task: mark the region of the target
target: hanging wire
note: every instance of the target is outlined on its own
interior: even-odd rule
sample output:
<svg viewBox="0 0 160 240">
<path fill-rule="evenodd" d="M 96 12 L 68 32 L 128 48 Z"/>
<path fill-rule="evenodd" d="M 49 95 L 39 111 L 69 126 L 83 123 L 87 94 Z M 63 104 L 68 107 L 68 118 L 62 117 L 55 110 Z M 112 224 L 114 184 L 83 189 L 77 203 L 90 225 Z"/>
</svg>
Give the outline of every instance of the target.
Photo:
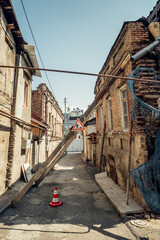
<svg viewBox="0 0 160 240">
<path fill-rule="evenodd" d="M 31 25 L 26 11 L 25 8 L 23 1 L 24 0 L 21 0 L 22 7 L 25 14 L 26 19 L 31 33 L 33 39 L 38 53 L 41 63 L 43 67 L 44 68 L 45 68 L 44 65 L 40 52 L 35 38 L 33 33 Z M 55 98 L 56 99 L 53 89 L 48 76 L 46 71 L 45 70 L 45 74 L 49 84 L 51 90 L 53 95 Z"/>
</svg>

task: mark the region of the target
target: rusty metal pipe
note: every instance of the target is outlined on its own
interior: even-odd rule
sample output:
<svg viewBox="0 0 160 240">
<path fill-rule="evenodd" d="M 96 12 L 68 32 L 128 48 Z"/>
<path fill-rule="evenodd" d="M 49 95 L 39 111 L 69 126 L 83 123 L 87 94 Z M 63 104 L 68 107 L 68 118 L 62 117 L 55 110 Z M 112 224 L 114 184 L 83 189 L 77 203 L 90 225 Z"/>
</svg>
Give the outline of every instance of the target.
<svg viewBox="0 0 160 240">
<path fill-rule="evenodd" d="M 146 47 L 141 50 L 137 53 L 135 55 L 131 56 L 130 60 L 132 61 L 136 61 L 145 56 L 146 54 L 150 52 L 157 47 L 160 43 L 160 38 L 157 38 L 154 42 L 150 44 Z"/>
</svg>

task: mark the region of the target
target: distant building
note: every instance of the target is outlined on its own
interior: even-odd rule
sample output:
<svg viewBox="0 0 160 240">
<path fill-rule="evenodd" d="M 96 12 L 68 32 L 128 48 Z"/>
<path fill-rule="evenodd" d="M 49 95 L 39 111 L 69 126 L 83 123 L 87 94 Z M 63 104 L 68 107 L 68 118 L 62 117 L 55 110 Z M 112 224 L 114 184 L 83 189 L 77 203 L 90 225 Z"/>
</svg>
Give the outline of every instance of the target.
<svg viewBox="0 0 160 240">
<path fill-rule="evenodd" d="M 83 115 L 83 110 L 81 110 L 78 108 L 73 108 L 73 109 L 71 112 L 69 108 L 67 114 L 66 112 L 66 117 L 64 116 L 65 121 L 64 124 L 64 133 L 68 133 L 70 130 L 71 129 L 72 129 L 75 124 L 77 119 L 79 118 L 81 118 L 79 117 Z M 79 132 L 76 139 L 74 140 L 73 141 L 70 145 L 67 150 L 68 153 L 75 152 L 82 152 L 83 150 L 83 141 L 82 132 Z M 65 130 L 66 127 L 66 132 Z"/>
<path fill-rule="evenodd" d="M 70 108 L 67 109 L 66 118 L 66 124 L 65 121 L 65 115 L 64 118 L 64 134 L 65 132 L 65 126 L 66 128 L 66 132 L 67 134 L 74 125 L 78 117 L 79 119 L 83 114 L 83 110 L 81 110 L 78 108 L 72 108 L 74 109 L 70 111 Z"/>
<path fill-rule="evenodd" d="M 85 130 L 83 135 L 84 147 L 84 156 L 87 161 L 91 161 L 92 165 L 95 166 L 96 164 L 96 132 L 96 111 L 94 111 L 87 122 L 85 124 Z"/>
<path fill-rule="evenodd" d="M 63 137 L 63 123 L 64 119 L 62 111 L 54 97 L 46 85 L 47 84 L 41 83 L 37 88 L 37 90 L 33 90 L 32 93 L 32 118 L 35 119 L 39 118 L 43 124 L 47 125 L 47 131 L 45 135 L 46 155 L 47 156 L 51 155 L 50 154 L 55 148 L 62 139 Z M 36 138 L 32 139 L 36 141 Z"/>
</svg>

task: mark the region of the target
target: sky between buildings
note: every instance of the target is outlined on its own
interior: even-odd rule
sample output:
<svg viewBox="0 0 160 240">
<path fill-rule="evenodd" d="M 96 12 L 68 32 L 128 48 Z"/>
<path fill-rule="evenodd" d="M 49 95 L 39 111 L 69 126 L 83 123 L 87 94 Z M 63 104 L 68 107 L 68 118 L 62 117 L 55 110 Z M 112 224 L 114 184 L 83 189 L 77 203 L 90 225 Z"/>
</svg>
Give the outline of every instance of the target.
<svg viewBox="0 0 160 240">
<path fill-rule="evenodd" d="M 38 46 L 46 69 L 47 68 L 95 73 L 99 73 L 116 38 L 122 26 L 124 21 L 135 21 L 143 16 L 146 17 L 156 4 L 157 0 L 23 0 L 24 5 Z M 67 107 L 77 107 L 84 110 L 91 104 L 94 99 L 94 88 L 96 80 L 96 77 L 47 72 L 48 76 L 52 86 L 56 99 L 63 111 L 64 109 L 64 98 L 67 98 Z M 26 42 L 31 45 L 35 45 L 30 32 L 21 4 L 21 0 L 12 0 L 21 31 Z M 46 83 L 49 88 L 49 85 L 44 72 L 41 72 L 43 78 L 34 77 L 33 88 L 34 90 L 41 82 Z M 37 53 L 37 57 L 40 68 L 42 66 Z"/>
</svg>

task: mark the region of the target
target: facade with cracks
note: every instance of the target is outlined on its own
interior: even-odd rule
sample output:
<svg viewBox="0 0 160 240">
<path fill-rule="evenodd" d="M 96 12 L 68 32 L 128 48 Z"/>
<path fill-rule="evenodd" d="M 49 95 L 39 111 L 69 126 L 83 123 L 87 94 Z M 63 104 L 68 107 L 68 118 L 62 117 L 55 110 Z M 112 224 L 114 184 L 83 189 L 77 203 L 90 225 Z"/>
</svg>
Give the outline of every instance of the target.
<svg viewBox="0 0 160 240">
<path fill-rule="evenodd" d="M 50 155 L 51 152 L 55 149 L 58 144 L 63 138 L 63 123 L 64 119 L 62 111 L 54 97 L 46 85 L 47 84 L 41 83 L 37 88 L 37 90 L 33 90 L 32 93 L 32 117 L 36 119 L 36 116 L 40 119 L 43 124 L 47 125 L 47 130 L 44 137 L 45 137 L 45 149 L 46 157 Z M 36 142 L 36 139 L 32 139 L 35 140 Z"/>
<path fill-rule="evenodd" d="M 31 165 L 31 152 L 30 148 L 31 144 L 31 129 L 30 125 L 31 121 L 31 97 L 32 75 L 40 76 L 40 72 L 38 71 L 5 68 L 1 68 L 0 71 L 0 154 L 1 158 L 0 171 L 0 194 L 1 194 L 21 177 L 22 171 L 22 165 L 27 162 Z M 3 1 L 0 1 L 0 45 L 1 43 L 0 53 L 1 57 L 0 62 L 1 65 L 29 67 L 38 67 L 38 65 L 33 46 L 29 46 L 24 40 L 19 27 L 11 1 L 7 0 Z"/>
<path fill-rule="evenodd" d="M 130 183 L 128 187 L 129 172 L 147 162 L 156 150 L 154 145 L 157 131 L 160 123 L 159 118 L 153 118 L 152 110 L 145 109 L 144 113 L 139 103 L 134 108 L 135 98 L 131 93 L 125 80 L 118 78 L 118 76 L 123 76 L 127 77 L 132 73 L 132 77 L 141 79 L 160 80 L 159 70 L 160 66 L 159 58 L 160 50 L 159 44 L 150 51 L 146 52 L 138 59 L 134 61 L 130 60 L 132 56 L 155 41 L 155 37 L 151 33 L 149 23 L 145 18 L 138 19 L 140 20 L 129 22 L 125 22 L 115 42 L 112 47 L 108 56 L 99 74 L 113 75 L 117 75 L 117 79 L 110 77 L 105 78 L 101 77 L 98 77 L 95 87 L 95 97 L 98 97 L 105 84 L 108 83 L 108 89 L 104 97 L 98 104 L 96 110 L 96 128 L 97 132 L 96 155 L 96 164 L 101 171 L 106 171 L 108 176 L 125 191 L 129 188 L 130 195 L 142 206 L 146 206 L 146 203 L 132 177 Z M 159 109 L 160 88 L 160 84 L 141 82 L 134 81 L 134 90 L 136 96 L 153 108 Z M 134 111 L 134 115 L 135 119 L 131 118 Z"/>
</svg>

